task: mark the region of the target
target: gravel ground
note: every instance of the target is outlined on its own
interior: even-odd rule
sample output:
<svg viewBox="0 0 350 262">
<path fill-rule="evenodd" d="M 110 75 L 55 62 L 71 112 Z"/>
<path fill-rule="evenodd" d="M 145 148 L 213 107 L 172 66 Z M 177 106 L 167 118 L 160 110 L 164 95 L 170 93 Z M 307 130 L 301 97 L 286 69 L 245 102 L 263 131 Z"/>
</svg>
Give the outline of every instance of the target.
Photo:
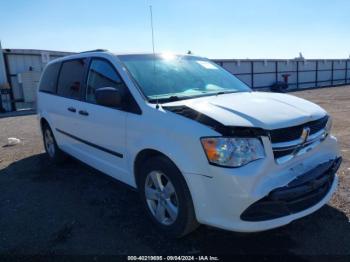
<svg viewBox="0 0 350 262">
<path fill-rule="evenodd" d="M 315 213 L 281 228 L 261 233 L 243 234 L 222 231 L 204 226 L 182 239 L 174 240 L 158 234 L 143 212 L 137 193 L 105 175 L 74 160 L 68 160 L 64 165 L 54 166 L 48 162 L 43 150 L 43 146 L 35 115 L 0 118 L 0 255 L 15 254 L 29 255 L 34 254 L 50 255 L 55 254 L 78 255 L 186 255 L 212 254 L 221 255 L 268 255 L 290 256 L 308 261 L 320 259 L 317 255 L 350 255 L 350 193 L 349 189 L 350 157 L 349 147 L 350 123 L 350 86 L 291 93 L 318 103 L 331 113 L 334 118 L 334 133 L 339 139 L 344 159 L 340 172 L 340 186 L 330 203 Z M 11 147 L 4 146 L 8 137 L 19 137 L 22 142 L 18 145 Z"/>
</svg>

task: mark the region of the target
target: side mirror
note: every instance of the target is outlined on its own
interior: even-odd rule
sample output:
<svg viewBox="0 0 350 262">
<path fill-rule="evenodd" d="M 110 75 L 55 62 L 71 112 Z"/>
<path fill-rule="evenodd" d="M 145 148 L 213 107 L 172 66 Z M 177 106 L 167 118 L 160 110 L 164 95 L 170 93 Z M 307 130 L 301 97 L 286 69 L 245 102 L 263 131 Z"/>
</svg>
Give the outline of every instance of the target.
<svg viewBox="0 0 350 262">
<path fill-rule="evenodd" d="M 95 94 L 96 102 L 97 104 L 110 107 L 114 107 L 116 108 L 121 107 L 123 99 L 123 94 L 120 89 L 112 87 L 102 87 L 104 88 L 99 88 L 95 90 Z"/>
</svg>

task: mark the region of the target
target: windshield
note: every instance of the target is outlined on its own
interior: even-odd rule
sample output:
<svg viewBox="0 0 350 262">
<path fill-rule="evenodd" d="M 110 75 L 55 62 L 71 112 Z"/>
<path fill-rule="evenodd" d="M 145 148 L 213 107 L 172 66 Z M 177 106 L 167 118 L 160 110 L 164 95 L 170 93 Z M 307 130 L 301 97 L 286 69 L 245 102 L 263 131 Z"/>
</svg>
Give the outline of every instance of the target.
<svg viewBox="0 0 350 262">
<path fill-rule="evenodd" d="M 174 101 L 194 97 L 235 92 L 242 92 L 251 91 L 249 87 L 234 76 L 219 66 L 207 59 L 191 56 L 154 55 L 121 55 L 119 57 L 125 66 L 150 102 Z"/>
</svg>

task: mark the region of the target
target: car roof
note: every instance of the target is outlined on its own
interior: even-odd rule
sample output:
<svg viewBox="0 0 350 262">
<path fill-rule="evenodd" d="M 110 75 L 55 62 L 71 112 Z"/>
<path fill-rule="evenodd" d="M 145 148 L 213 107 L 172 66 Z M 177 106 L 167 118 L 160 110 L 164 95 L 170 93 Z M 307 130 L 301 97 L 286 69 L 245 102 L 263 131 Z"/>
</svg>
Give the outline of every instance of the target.
<svg viewBox="0 0 350 262">
<path fill-rule="evenodd" d="M 95 49 L 97 50 L 93 50 L 81 52 L 66 56 L 55 59 L 49 62 L 48 65 L 54 63 L 61 62 L 73 59 L 83 58 L 87 58 L 93 56 L 98 56 L 102 57 L 107 55 L 110 56 L 118 57 L 127 56 L 152 56 L 150 55 L 160 56 L 164 54 L 165 53 L 154 53 L 156 54 L 150 53 L 136 53 L 113 53 L 107 50 L 103 49 Z M 181 56 L 185 57 L 186 56 L 192 57 L 205 58 L 203 57 L 190 55 L 184 54 L 172 54 L 176 56 Z"/>
</svg>

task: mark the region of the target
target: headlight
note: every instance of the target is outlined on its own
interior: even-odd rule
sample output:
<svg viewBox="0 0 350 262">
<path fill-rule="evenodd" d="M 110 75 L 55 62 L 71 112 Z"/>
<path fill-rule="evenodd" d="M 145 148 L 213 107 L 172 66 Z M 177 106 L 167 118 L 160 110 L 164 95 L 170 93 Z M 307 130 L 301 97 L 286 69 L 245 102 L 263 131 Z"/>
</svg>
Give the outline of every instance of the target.
<svg viewBox="0 0 350 262">
<path fill-rule="evenodd" d="M 218 165 L 228 167 L 239 167 L 244 165 L 252 161 L 259 159 L 264 158 L 265 154 L 263 146 L 260 140 L 256 138 L 240 138 L 218 137 L 210 137 L 208 138 L 202 138 L 201 142 L 209 162 Z"/>
</svg>

